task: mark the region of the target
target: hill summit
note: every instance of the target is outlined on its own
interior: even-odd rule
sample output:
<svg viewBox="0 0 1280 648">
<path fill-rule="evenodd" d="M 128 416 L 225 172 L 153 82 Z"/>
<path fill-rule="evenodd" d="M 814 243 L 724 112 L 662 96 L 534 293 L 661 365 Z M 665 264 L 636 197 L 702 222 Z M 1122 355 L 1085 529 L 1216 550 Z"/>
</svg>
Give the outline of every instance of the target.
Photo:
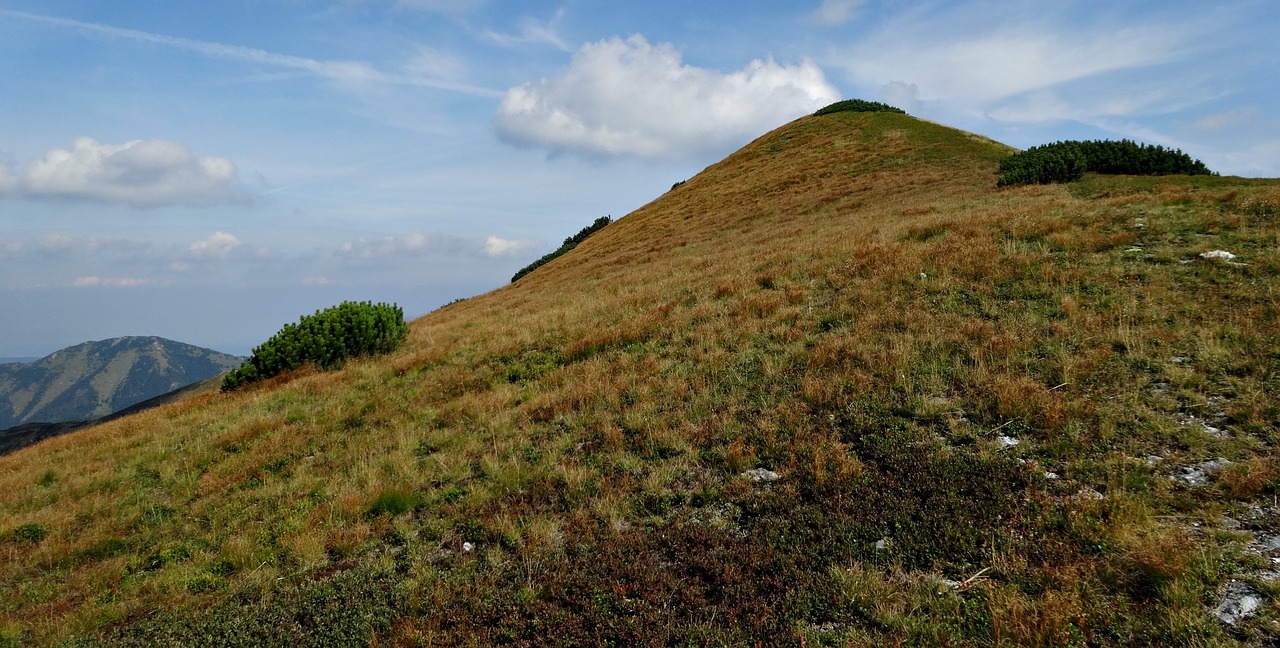
<svg viewBox="0 0 1280 648">
<path fill-rule="evenodd" d="M 1012 149 L 984 138 L 900 114 L 840 112 L 803 118 L 765 135 L 504 288 L 447 306 L 416 321 L 400 350 L 328 373 L 305 369 L 237 392 L 197 396 L 0 458 L 0 638 L 80 645 L 841 645 L 1246 645 L 1276 640 L 1273 572 L 1280 467 L 1271 450 L 1280 440 L 1280 325 L 1274 279 L 1280 271 L 1280 181 L 1210 177 L 1085 176 L 1075 183 L 997 189 L 998 163 Z"/>
<path fill-rule="evenodd" d="M 129 336 L 89 342 L 65 348 L 30 363 L 0 365 L 0 430 L 31 422 L 56 423 L 102 417 L 153 397 L 205 379 L 238 366 L 242 358 L 158 337 Z"/>
</svg>

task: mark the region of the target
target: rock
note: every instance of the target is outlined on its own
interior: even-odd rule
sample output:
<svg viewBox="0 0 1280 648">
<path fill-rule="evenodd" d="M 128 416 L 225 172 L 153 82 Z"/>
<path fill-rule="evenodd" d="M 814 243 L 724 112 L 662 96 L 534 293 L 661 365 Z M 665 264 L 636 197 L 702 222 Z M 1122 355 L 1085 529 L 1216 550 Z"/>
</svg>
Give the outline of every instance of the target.
<svg viewBox="0 0 1280 648">
<path fill-rule="evenodd" d="M 1056 480 L 1060 477 L 1057 473 L 1050 471 L 1045 471 L 1044 474 L 1045 479 L 1050 480 Z"/>
<path fill-rule="evenodd" d="M 1211 250 L 1213 251 L 1204 252 L 1199 255 L 1200 258 L 1209 259 L 1220 259 L 1226 261 L 1230 261 L 1236 258 L 1236 255 L 1224 250 Z"/>
<path fill-rule="evenodd" d="M 1189 484 L 1195 486 L 1204 485 L 1208 480 L 1209 476 L 1226 466 L 1232 464 L 1229 460 L 1220 457 L 1215 459 L 1191 466 L 1183 467 L 1181 472 L 1177 477 Z"/>
<path fill-rule="evenodd" d="M 1253 615 L 1262 606 L 1263 596 L 1246 583 L 1233 580 L 1227 587 L 1220 602 L 1213 610 L 1213 614 L 1223 623 L 1229 626 L 1234 626 L 1240 621 Z"/>
<path fill-rule="evenodd" d="M 888 538 L 882 538 L 876 542 L 874 546 L 877 551 L 886 551 L 888 544 Z"/>
<path fill-rule="evenodd" d="M 771 470 L 764 468 L 755 468 L 741 473 L 741 476 L 746 477 L 758 484 L 763 483 L 768 484 L 777 481 L 781 479 L 781 475 Z"/>
<path fill-rule="evenodd" d="M 1106 498 L 1103 494 L 1089 487 L 1084 487 L 1070 498 L 1079 501 L 1098 501 Z"/>
<path fill-rule="evenodd" d="M 997 436 L 997 441 L 1001 447 L 1006 449 L 1018 446 L 1022 442 L 1018 439 L 1011 436 Z"/>
</svg>

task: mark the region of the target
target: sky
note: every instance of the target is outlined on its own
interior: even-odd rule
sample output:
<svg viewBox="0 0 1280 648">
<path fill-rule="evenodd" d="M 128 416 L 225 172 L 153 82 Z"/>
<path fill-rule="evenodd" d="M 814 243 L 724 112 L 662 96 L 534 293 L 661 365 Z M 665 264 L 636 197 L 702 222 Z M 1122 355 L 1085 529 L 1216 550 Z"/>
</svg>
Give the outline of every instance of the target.
<svg viewBox="0 0 1280 648">
<path fill-rule="evenodd" d="M 0 0 L 0 356 L 42 356 L 67 345 L 125 335 L 156 335 L 242 355 L 299 316 L 348 300 L 394 301 L 410 318 L 508 283 L 512 274 L 600 216 L 622 217 L 767 131 L 844 97 L 885 101 L 915 115 L 1023 148 L 1063 139 L 1130 139 L 1182 149 L 1224 175 L 1280 177 L 1280 3 L 1270 0 L 1106 0 L 818 0 L 787 2 L 543 0 Z"/>
</svg>

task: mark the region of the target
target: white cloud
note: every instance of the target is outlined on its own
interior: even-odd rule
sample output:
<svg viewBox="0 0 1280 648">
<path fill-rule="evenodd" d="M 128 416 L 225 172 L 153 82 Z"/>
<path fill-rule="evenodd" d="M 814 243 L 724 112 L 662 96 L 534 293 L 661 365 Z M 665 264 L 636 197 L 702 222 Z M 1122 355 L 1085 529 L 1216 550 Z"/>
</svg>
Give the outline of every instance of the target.
<svg viewBox="0 0 1280 648">
<path fill-rule="evenodd" d="M 819 8 L 807 17 L 811 21 L 824 25 L 833 26 L 846 24 L 855 18 L 860 8 L 865 4 L 865 0 L 823 0 Z"/>
<path fill-rule="evenodd" d="M 82 200 L 150 207 L 177 205 L 203 206 L 244 200 L 245 196 L 238 180 L 235 165 L 225 158 L 196 156 L 182 143 L 163 140 L 133 140 L 120 145 L 102 144 L 91 138 L 83 137 L 75 140 L 71 150 L 52 149 L 42 159 L 30 162 L 14 174 L 0 166 L 0 194 L 18 197 Z"/>
<path fill-rule="evenodd" d="M 207 238 L 193 242 L 188 249 L 191 256 L 198 259 L 227 259 L 232 253 L 246 246 L 241 240 L 232 234 L 220 230 Z"/>
<path fill-rule="evenodd" d="M 538 246 L 537 241 L 521 240 L 509 240 L 494 236 L 488 236 L 485 242 L 484 249 L 485 254 L 489 256 L 498 256 L 522 254 L 530 251 Z"/>
<path fill-rule="evenodd" d="M 74 279 L 70 285 L 77 288 L 99 287 L 116 288 L 127 288 L 152 285 L 168 285 L 168 282 L 161 282 L 151 279 L 147 279 L 124 277 L 115 278 L 111 277 L 93 276 L 85 276 Z"/>
<path fill-rule="evenodd" d="M 0 9 L 0 14 L 141 42 L 165 46 L 198 54 L 210 58 L 230 60 L 300 72 L 336 82 L 343 86 L 358 88 L 370 83 L 431 88 L 484 97 L 495 97 L 501 94 L 492 90 L 411 73 L 401 74 L 382 71 L 365 62 L 346 60 L 323 60 L 275 52 L 232 44 L 198 40 L 43 15 Z M 479 3 L 471 0 L 401 0 L 399 5 L 449 13 L 463 13 Z"/>
<path fill-rule="evenodd" d="M 510 143 L 591 155 L 678 158 L 722 150 L 838 99 L 839 94 L 815 63 L 805 58 L 799 65 L 781 65 L 773 61 L 754 60 L 741 70 L 727 74 L 683 64 L 681 54 L 671 43 L 650 44 L 643 36 L 634 35 L 627 39 L 613 38 L 582 46 L 559 76 L 509 89 L 496 116 L 499 134 Z"/>
<path fill-rule="evenodd" d="M 305 277 L 301 280 L 301 284 L 309 286 L 343 286 L 350 285 L 350 282 L 332 279 L 322 275 L 314 275 Z"/>
<path fill-rule="evenodd" d="M 914 112 L 919 104 L 918 94 L 920 90 L 916 84 L 909 84 L 898 81 L 894 81 L 884 85 L 881 90 L 881 100 L 889 104 L 910 113 Z"/>
<path fill-rule="evenodd" d="M 560 9 L 549 21 L 544 22 L 528 17 L 523 17 L 519 22 L 520 31 L 518 35 L 514 35 L 490 31 L 483 32 L 484 37 L 498 44 L 509 47 L 530 44 L 549 45 L 566 52 L 572 51 L 570 47 L 559 35 L 557 29 L 564 15 L 564 10 Z"/>
<path fill-rule="evenodd" d="M 1174 31 L 1153 27 L 1140 27 L 1109 31 L 1052 32 L 1029 25 L 1008 25 L 981 35 L 948 37 L 944 32 L 918 38 L 883 34 L 854 48 L 845 55 L 843 64 L 856 81 L 877 85 L 900 80 L 917 85 L 924 99 L 974 105 L 986 105 L 1025 93 L 1110 72 L 1159 64 L 1175 59 L 1181 37 Z"/>
<path fill-rule="evenodd" d="M 338 257 L 353 260 L 371 260 L 418 257 L 500 257 L 517 255 L 530 252 L 540 245 L 537 241 L 503 239 L 496 236 L 489 236 L 485 239 L 456 237 L 437 234 L 412 233 L 400 236 L 371 239 L 360 239 L 343 243 L 337 252 Z"/>
</svg>

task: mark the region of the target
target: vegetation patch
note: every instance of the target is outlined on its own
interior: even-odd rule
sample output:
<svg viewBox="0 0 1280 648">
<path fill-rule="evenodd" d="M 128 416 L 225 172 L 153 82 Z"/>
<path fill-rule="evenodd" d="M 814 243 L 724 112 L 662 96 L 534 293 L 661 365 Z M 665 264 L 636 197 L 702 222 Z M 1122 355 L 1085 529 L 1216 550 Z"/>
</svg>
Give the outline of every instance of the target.
<svg viewBox="0 0 1280 648">
<path fill-rule="evenodd" d="M 1004 158 L 1000 163 L 998 186 L 1071 182 L 1080 179 L 1085 172 L 1125 175 L 1214 175 L 1203 163 L 1176 149 L 1170 150 L 1158 145 L 1139 144 L 1130 140 L 1113 141 L 1105 140 L 1076 141 L 1072 140 L 1037 146 Z"/>
<path fill-rule="evenodd" d="M 581 230 L 576 234 L 565 239 L 561 247 L 554 251 L 542 257 L 520 270 L 512 277 L 511 282 L 513 283 L 534 270 L 567 253 L 591 235 L 610 224 L 612 220 L 610 216 L 605 216 L 597 219 L 591 224 Z"/>
<path fill-rule="evenodd" d="M 849 99 L 836 102 L 822 108 L 815 112 L 813 116 L 820 116 L 840 112 L 862 112 L 871 113 L 882 112 L 906 114 L 904 110 L 881 102 L 869 101 L 858 99 Z"/>
<path fill-rule="evenodd" d="M 339 305 L 302 317 L 297 324 L 289 324 L 253 351 L 249 361 L 224 376 L 222 391 L 231 391 L 247 383 L 266 379 L 311 363 L 322 369 L 334 369 L 350 358 L 388 353 L 400 345 L 408 333 L 401 308 L 394 304 L 363 302 L 344 302 Z"/>
</svg>

